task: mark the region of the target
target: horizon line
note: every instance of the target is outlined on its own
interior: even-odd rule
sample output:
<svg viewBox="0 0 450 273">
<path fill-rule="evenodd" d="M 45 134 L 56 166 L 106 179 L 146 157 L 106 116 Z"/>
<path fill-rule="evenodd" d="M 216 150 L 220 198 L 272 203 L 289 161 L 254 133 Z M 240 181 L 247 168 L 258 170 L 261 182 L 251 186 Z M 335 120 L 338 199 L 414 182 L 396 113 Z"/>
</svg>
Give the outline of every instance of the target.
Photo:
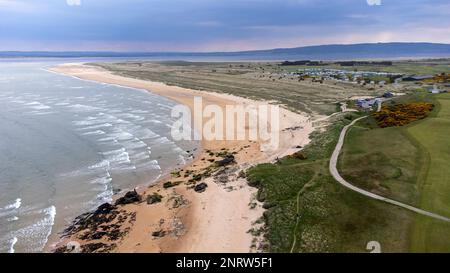
<svg viewBox="0 0 450 273">
<path fill-rule="evenodd" d="M 329 46 L 341 46 L 364 45 L 391 44 L 423 44 L 442 45 L 446 45 L 450 46 L 450 43 L 438 42 L 432 42 L 417 41 L 413 42 L 373 42 L 351 43 L 342 43 L 322 44 L 310 45 L 291 47 L 281 47 L 262 49 L 242 50 L 220 51 L 131 51 L 109 50 L 82 50 L 78 51 L 74 50 L 0 50 L 0 53 L 116 53 L 121 54 L 119 53 L 150 54 L 206 54 L 229 53 L 237 53 L 256 52 L 263 51 L 284 50 L 306 48 Z"/>
</svg>

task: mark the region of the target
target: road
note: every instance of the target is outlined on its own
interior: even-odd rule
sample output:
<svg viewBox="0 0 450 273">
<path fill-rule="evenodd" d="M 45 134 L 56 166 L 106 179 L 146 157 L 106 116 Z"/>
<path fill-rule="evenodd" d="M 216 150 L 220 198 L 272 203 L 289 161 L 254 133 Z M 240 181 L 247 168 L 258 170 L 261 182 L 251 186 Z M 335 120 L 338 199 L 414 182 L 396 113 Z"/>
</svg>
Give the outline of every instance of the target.
<svg viewBox="0 0 450 273">
<path fill-rule="evenodd" d="M 450 222 L 450 218 L 445 217 L 437 214 L 414 207 L 391 199 L 387 198 L 381 196 L 362 189 L 355 186 L 345 180 L 339 173 L 337 169 L 337 165 L 338 159 L 344 143 L 345 137 L 350 127 L 360 120 L 368 117 L 366 116 L 354 120 L 353 122 L 348 125 L 344 127 L 340 135 L 338 142 L 330 160 L 329 168 L 332 175 L 340 184 L 352 190 L 368 197 L 388 203 L 414 212 L 423 215 L 447 222 Z"/>
</svg>

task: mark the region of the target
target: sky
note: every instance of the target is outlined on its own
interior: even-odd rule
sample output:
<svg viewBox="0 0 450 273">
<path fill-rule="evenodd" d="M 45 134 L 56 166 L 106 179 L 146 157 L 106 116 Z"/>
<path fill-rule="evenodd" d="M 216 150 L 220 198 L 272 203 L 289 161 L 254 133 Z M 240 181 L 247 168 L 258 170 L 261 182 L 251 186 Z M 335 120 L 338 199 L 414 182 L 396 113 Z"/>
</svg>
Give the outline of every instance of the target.
<svg viewBox="0 0 450 273">
<path fill-rule="evenodd" d="M 370 42 L 429 42 L 450 43 L 450 1 L 446 0 L 0 0 L 0 50 L 37 51 L 185 51 L 194 52 L 217 51 L 232 51 L 294 47 L 324 44 L 344 44 Z"/>
</svg>

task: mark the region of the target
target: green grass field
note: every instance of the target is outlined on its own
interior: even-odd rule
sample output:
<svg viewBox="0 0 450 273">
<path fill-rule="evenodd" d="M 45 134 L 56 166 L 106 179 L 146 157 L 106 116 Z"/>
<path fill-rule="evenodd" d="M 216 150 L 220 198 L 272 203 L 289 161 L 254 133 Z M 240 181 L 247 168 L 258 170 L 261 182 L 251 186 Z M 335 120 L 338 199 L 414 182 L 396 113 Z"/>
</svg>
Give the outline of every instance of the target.
<svg viewBox="0 0 450 273">
<path fill-rule="evenodd" d="M 437 107 L 428 118 L 403 127 L 377 128 L 372 119 L 359 123 L 349 131 L 339 164 L 339 168 L 342 174 L 347 180 L 360 187 L 390 198 L 419 207 L 444 216 L 450 217 L 450 170 L 449 166 L 450 158 L 450 94 L 444 94 L 433 96 L 422 93 L 402 98 L 397 102 L 420 101 L 433 101 Z M 411 230 L 409 241 L 409 251 L 420 252 L 450 252 L 450 223 L 446 223 L 423 216 L 414 215 L 414 220 L 408 230 Z"/>
<path fill-rule="evenodd" d="M 270 245 L 270 252 L 367 252 L 366 246 L 369 241 L 380 241 L 383 252 L 434 251 L 450 251 L 450 225 L 419 216 L 407 210 L 365 197 L 342 186 L 331 177 L 328 170 L 329 160 L 342 128 L 360 114 L 338 115 L 326 131 L 312 135 L 313 142 L 305 148 L 306 160 L 284 158 L 277 164 L 264 164 L 253 167 L 247 172 L 249 182 L 258 187 L 258 198 L 267 209 L 264 214 L 265 226 L 263 231 Z M 432 117 L 400 128 L 379 129 L 373 120 L 368 119 L 358 123 L 350 131 L 338 166 L 344 177 L 358 186 L 404 202 L 450 216 L 448 210 L 450 206 L 449 157 L 450 99 L 444 95 L 432 97 L 424 91 L 396 98 L 397 103 L 412 101 L 431 101 L 437 98 L 439 103 Z M 273 76 L 297 67 L 280 67 L 274 63 L 199 63 L 177 62 L 154 63 L 146 62 L 99 64 L 103 67 L 121 75 L 202 90 L 229 93 L 245 97 L 276 101 L 295 111 L 326 114 L 336 112 L 337 103 L 356 95 L 374 95 L 383 89 L 373 91 L 348 84 L 329 82 L 322 84 L 300 81 L 292 78 Z M 418 74 L 432 74 L 449 70 L 447 61 L 433 63 L 401 62 L 386 68 L 395 72 Z M 365 67 L 359 69 L 377 71 L 384 67 Z"/>
<path fill-rule="evenodd" d="M 420 169 L 419 183 L 421 193 L 420 200 L 420 207 L 445 216 L 450 217 L 450 94 L 441 94 L 436 97 L 438 109 L 435 115 L 415 125 L 408 128 L 408 132 L 420 143 L 425 152 L 424 161 Z M 424 217 L 418 217 L 414 226 L 414 230 L 412 240 L 412 251 L 439 251 L 450 252 L 450 224 L 433 221 Z"/>
<path fill-rule="evenodd" d="M 366 246 L 369 241 L 377 241 L 381 243 L 382 251 L 389 252 L 404 252 L 408 250 L 410 237 L 409 228 L 413 222 L 414 213 L 373 200 L 367 198 L 343 187 L 332 178 L 328 170 L 329 158 L 334 148 L 339 134 L 344 125 L 349 123 L 349 119 L 339 118 L 327 132 L 315 134 L 313 142 L 303 150 L 309 159 L 303 160 L 285 158 L 278 164 L 265 164 L 254 167 L 248 171 L 249 182 L 259 186 L 259 199 L 265 202 L 265 206 L 269 208 L 264 215 L 268 227 L 267 238 L 271 245 L 270 252 L 367 252 Z"/>
</svg>

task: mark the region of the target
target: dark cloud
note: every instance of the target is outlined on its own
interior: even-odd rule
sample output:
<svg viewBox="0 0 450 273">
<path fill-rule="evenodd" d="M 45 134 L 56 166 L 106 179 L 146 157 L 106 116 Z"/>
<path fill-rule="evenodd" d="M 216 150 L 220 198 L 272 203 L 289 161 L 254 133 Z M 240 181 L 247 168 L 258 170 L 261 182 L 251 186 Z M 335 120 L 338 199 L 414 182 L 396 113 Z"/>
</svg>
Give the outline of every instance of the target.
<svg viewBox="0 0 450 273">
<path fill-rule="evenodd" d="M 93 50 L 97 49 L 126 50 L 233 50 L 287 46 L 299 46 L 309 44 L 390 41 L 416 41 L 449 42 L 450 4 L 443 0 L 415 0 L 401 1 L 383 0 L 381 6 L 369 6 L 365 0 L 168 0 L 82 0 L 80 6 L 69 6 L 65 0 L 42 0 L 38 1 L 24 0 L 0 0 L 0 50 L 11 49 L 15 46 L 21 49 L 74 49 Z"/>
</svg>

